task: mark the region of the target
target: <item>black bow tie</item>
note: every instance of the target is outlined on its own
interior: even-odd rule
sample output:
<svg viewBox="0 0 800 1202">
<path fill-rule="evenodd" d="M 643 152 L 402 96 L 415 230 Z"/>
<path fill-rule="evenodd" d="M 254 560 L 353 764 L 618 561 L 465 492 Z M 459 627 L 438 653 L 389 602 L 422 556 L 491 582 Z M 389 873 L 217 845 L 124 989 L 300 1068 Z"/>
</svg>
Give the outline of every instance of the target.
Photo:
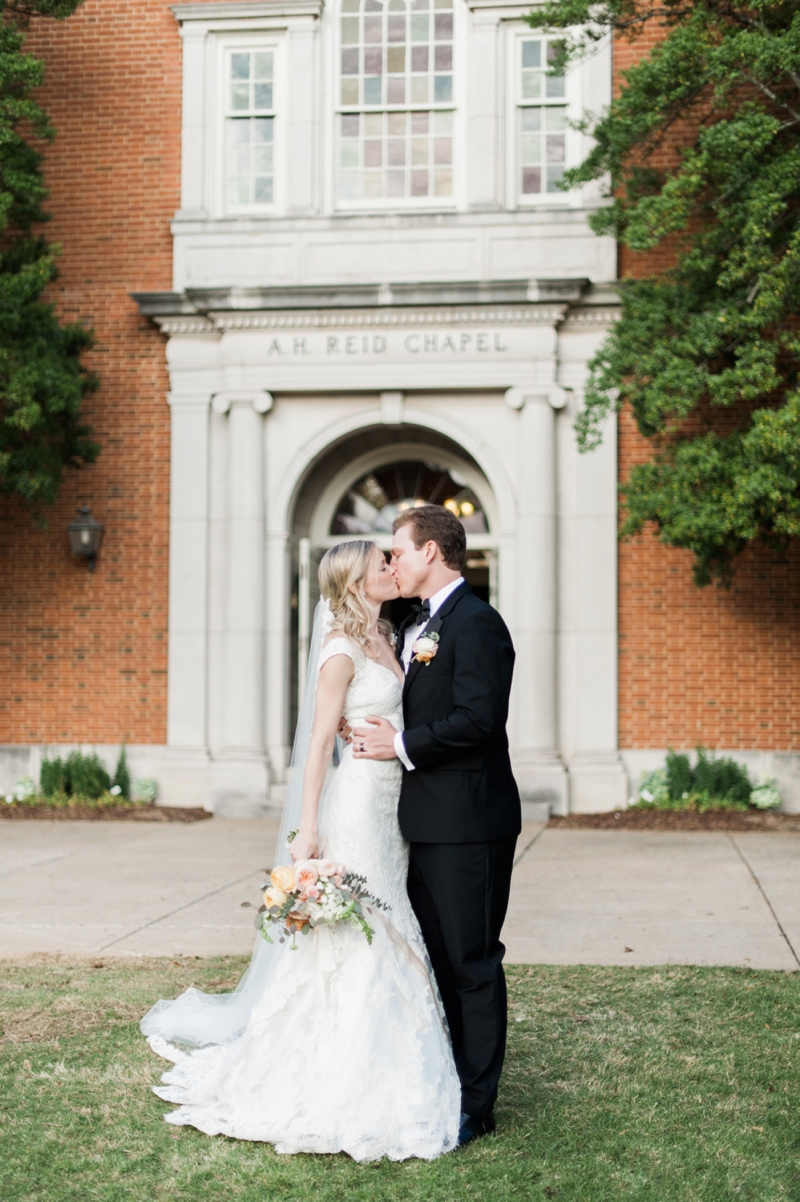
<svg viewBox="0 0 800 1202">
<path fill-rule="evenodd" d="M 416 617 L 416 623 L 420 624 L 428 621 L 431 615 L 430 603 L 430 599 L 426 599 L 419 604 L 412 604 L 412 611 Z"/>
</svg>

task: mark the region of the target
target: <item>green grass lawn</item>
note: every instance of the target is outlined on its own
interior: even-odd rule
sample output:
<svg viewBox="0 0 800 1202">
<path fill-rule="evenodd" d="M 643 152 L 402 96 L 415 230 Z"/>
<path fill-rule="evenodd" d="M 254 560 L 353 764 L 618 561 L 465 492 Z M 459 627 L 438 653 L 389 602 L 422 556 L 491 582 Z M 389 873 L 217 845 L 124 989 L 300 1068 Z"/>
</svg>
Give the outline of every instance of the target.
<svg viewBox="0 0 800 1202">
<path fill-rule="evenodd" d="M 800 975 L 734 969 L 547 967 L 510 967 L 510 1040 L 497 1114 L 498 1133 L 437 1161 L 355 1165 L 347 1156 L 277 1156 L 269 1146 L 241 1143 L 165 1124 L 161 1118 L 170 1108 L 149 1091 L 167 1065 L 152 1054 L 138 1032 L 137 1019 L 159 996 L 172 997 L 191 982 L 208 989 L 230 989 L 246 962 L 240 959 L 107 961 L 100 967 L 63 960 L 0 967 L 0 1021 L 3 1033 L 0 1094 L 0 1197 L 3 1202 L 74 1202 L 170 1199 L 179 1202 L 323 1202 L 448 1202 L 558 1199 L 563 1202 L 635 1199 L 644 1202 L 800 1199 Z"/>
</svg>

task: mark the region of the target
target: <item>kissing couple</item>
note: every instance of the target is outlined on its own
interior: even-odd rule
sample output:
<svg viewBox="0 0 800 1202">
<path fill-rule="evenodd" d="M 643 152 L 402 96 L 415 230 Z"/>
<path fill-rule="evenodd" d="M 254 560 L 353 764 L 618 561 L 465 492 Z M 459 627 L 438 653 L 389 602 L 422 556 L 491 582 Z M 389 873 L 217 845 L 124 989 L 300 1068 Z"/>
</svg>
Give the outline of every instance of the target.
<svg viewBox="0 0 800 1202">
<path fill-rule="evenodd" d="M 444 507 L 427 505 L 403 511 L 394 523 L 391 565 L 372 541 L 348 541 L 329 549 L 318 566 L 321 592 L 278 845 L 284 864 L 323 856 L 366 878 L 368 890 L 388 907 L 369 909 L 372 943 L 347 922 L 316 926 L 294 951 L 258 938 L 250 966 L 233 994 L 206 995 L 192 987 L 174 1001 L 159 1001 L 140 1023 L 154 1051 L 174 1064 L 155 1093 L 178 1106 L 166 1121 L 233 1138 L 271 1142 L 279 1153 L 347 1153 L 357 1161 L 437 1157 L 494 1129 L 494 1108 L 505 1049 L 507 1008 L 500 936 L 508 901 L 514 850 L 521 822 L 519 793 L 511 771 L 506 726 L 515 650 L 498 612 L 475 596 L 463 578 L 467 540 L 460 521 Z M 423 599 L 396 634 L 379 616 L 382 605 L 400 596 Z M 342 714 L 350 734 L 337 767 L 331 770 Z"/>
</svg>

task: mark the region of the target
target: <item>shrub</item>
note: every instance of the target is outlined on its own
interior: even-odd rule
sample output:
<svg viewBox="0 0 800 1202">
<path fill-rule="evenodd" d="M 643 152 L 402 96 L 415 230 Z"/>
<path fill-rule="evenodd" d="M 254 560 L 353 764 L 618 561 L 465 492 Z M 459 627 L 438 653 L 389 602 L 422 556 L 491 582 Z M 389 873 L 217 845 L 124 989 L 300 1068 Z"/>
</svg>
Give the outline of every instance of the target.
<svg viewBox="0 0 800 1202">
<path fill-rule="evenodd" d="M 672 749 L 667 753 L 666 766 L 644 774 L 640 780 L 637 805 L 643 808 L 684 809 L 702 812 L 719 809 L 747 810 L 751 806 L 764 809 L 779 805 L 781 800 L 775 780 L 759 778 L 758 786 L 754 786 L 746 767 L 731 757 L 714 757 L 698 746 L 696 762 L 693 768 L 687 755 L 675 753 Z"/>
<path fill-rule="evenodd" d="M 670 802 L 670 795 L 667 771 L 666 767 L 661 767 L 642 775 L 639 785 L 639 801 L 659 808 L 669 807 Z"/>
<path fill-rule="evenodd" d="M 86 755 L 79 751 L 73 751 L 67 758 L 65 765 L 68 777 L 68 792 L 74 796 L 84 796 L 96 799 L 109 790 L 111 782 L 109 775 L 96 753 Z"/>
<path fill-rule="evenodd" d="M 124 744 L 121 747 L 117 764 L 112 784 L 112 788 L 119 789 L 119 795 L 126 800 L 130 800 L 131 794 L 131 780 L 126 758 L 126 750 Z"/>
<path fill-rule="evenodd" d="M 133 792 L 135 801 L 151 804 L 155 802 L 157 794 L 157 785 L 155 779 L 148 777 L 136 781 Z"/>
<path fill-rule="evenodd" d="M 64 762 L 59 758 L 51 760 L 43 759 L 40 776 L 40 787 L 43 794 L 50 797 L 61 794 L 96 799 L 108 791 L 111 783 L 109 775 L 96 753 L 85 754 L 78 750 L 70 753 Z"/>
<path fill-rule="evenodd" d="M 684 754 L 677 754 L 671 749 L 667 753 L 666 764 L 667 779 L 670 801 L 679 802 L 692 790 L 693 783 L 691 766 L 688 756 Z"/>
<path fill-rule="evenodd" d="M 751 804 L 760 809 L 772 808 L 780 805 L 781 799 L 775 779 L 761 776 L 750 797 Z"/>
<path fill-rule="evenodd" d="M 50 797 L 67 792 L 65 780 L 65 767 L 60 757 L 52 759 L 43 758 L 40 773 L 40 788 L 43 795 Z"/>
</svg>

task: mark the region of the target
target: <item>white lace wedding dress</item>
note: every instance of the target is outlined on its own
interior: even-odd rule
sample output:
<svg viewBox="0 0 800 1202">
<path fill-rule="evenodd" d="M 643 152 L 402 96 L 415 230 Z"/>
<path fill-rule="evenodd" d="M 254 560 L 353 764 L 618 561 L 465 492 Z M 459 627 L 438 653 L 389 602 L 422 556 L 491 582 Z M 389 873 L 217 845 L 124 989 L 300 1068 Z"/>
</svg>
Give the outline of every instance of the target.
<svg viewBox="0 0 800 1202">
<path fill-rule="evenodd" d="M 376 932 L 371 946 L 357 929 L 348 925 L 323 926 L 299 938 L 296 952 L 287 945 L 275 949 L 270 970 L 244 1030 L 229 1041 L 186 1051 L 164 1039 L 164 1009 L 192 998 L 210 1000 L 190 990 L 174 1003 L 158 1003 L 141 1023 L 155 1052 L 175 1063 L 155 1093 L 180 1107 L 166 1121 L 236 1138 L 271 1142 L 279 1153 L 347 1153 L 356 1160 L 434 1158 L 456 1146 L 459 1126 L 460 1087 L 423 940 L 406 893 L 407 848 L 396 820 L 401 771 L 398 762 L 354 760 L 349 746 L 344 752 L 324 812 L 323 854 L 366 876 L 368 889 L 392 908 L 370 918 Z M 320 665 L 332 655 L 345 654 L 353 658 L 356 672 L 346 694 L 345 714 L 352 726 L 374 713 L 402 728 L 402 686 L 396 675 L 343 638 L 335 638 L 322 650 Z"/>
</svg>

